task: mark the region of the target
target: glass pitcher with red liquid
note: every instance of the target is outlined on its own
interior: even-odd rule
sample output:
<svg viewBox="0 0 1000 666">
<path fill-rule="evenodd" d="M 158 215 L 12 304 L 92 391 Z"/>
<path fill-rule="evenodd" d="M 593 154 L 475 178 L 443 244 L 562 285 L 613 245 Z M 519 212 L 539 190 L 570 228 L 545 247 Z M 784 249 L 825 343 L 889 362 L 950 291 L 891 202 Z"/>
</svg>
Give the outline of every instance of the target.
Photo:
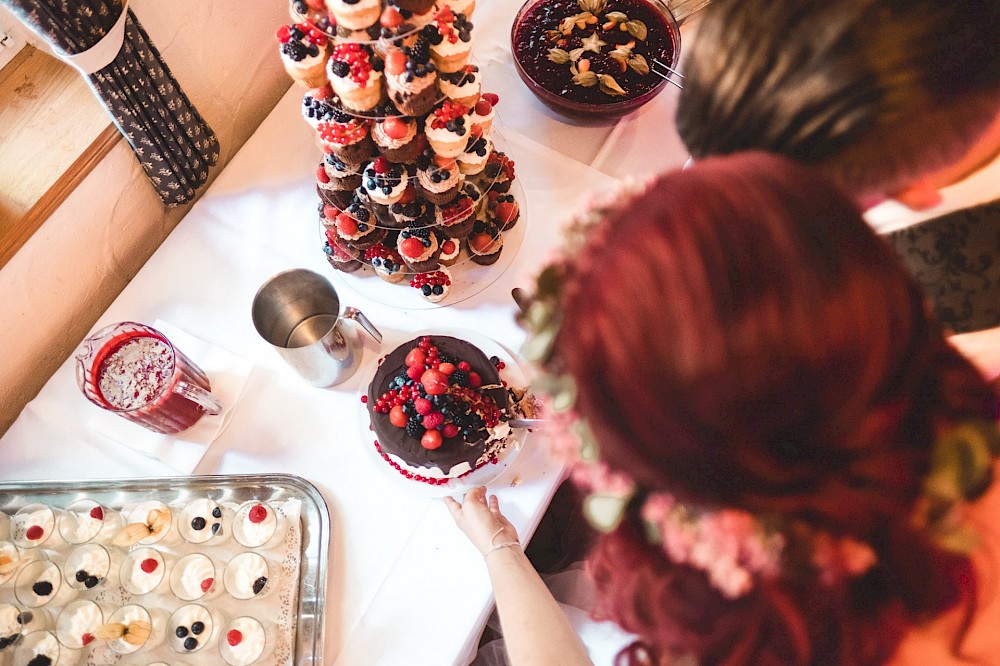
<svg viewBox="0 0 1000 666">
<path fill-rule="evenodd" d="M 123 322 L 105 327 L 85 340 L 77 354 L 77 381 L 85 396 L 92 402 L 102 408 L 158 433 L 173 434 L 191 427 L 204 415 L 218 415 L 223 405 L 211 392 L 210 383 L 205 373 L 159 331 L 136 322 Z"/>
</svg>

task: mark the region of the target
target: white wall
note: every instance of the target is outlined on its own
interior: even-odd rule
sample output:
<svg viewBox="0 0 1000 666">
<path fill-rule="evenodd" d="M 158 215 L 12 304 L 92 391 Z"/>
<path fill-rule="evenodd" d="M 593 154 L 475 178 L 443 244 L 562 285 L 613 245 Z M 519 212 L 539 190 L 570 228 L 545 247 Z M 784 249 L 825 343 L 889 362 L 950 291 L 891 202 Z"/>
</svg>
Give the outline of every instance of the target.
<svg viewBox="0 0 1000 666">
<path fill-rule="evenodd" d="M 184 215 L 186 208 L 168 210 L 160 203 L 125 141 L 120 142 L 7 265 L 0 269 L 0 433 L 5 431 L 32 397 L 76 347 L 102 313 Z M 212 176 L 234 155 L 292 83 L 280 63 L 274 34 L 278 26 L 289 21 L 286 0 L 257 0 L 238 4 L 197 0 L 132 0 L 130 5 L 186 93 L 219 138 L 223 154 Z"/>
</svg>

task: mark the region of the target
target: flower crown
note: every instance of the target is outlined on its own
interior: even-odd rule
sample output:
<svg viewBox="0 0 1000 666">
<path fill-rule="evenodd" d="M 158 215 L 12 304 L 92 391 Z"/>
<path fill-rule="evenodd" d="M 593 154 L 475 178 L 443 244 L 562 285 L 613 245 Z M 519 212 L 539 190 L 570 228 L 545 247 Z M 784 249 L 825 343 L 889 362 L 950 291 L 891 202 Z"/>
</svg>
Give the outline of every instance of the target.
<svg viewBox="0 0 1000 666">
<path fill-rule="evenodd" d="M 865 573 L 878 562 L 873 547 L 849 535 L 835 535 L 798 520 L 791 520 L 778 515 L 756 515 L 745 510 L 696 506 L 682 502 L 667 491 L 642 489 L 627 473 L 613 469 L 600 459 L 598 442 L 576 409 L 576 388 L 573 378 L 562 370 L 553 348 L 561 327 L 563 286 L 572 278 L 575 262 L 608 214 L 649 189 L 653 179 L 625 181 L 604 195 L 594 195 L 565 223 L 563 248 L 536 277 L 536 291 L 517 318 L 528 334 L 521 353 L 541 369 L 533 386 L 546 397 L 541 406 L 552 425 L 547 432 L 551 453 L 569 464 L 574 483 L 589 493 L 582 506 L 589 522 L 602 533 L 614 530 L 631 510 L 641 520 L 646 540 L 660 547 L 669 560 L 701 570 L 716 589 L 727 598 L 736 599 L 752 590 L 757 580 L 774 580 L 782 574 L 812 569 L 820 583 L 829 586 Z M 967 553 L 977 544 L 975 532 L 961 520 L 964 504 L 982 494 L 992 481 L 991 463 L 1000 452 L 1000 437 L 994 422 L 965 422 L 943 434 L 935 444 L 923 494 L 913 514 L 913 524 L 946 550 Z"/>
</svg>

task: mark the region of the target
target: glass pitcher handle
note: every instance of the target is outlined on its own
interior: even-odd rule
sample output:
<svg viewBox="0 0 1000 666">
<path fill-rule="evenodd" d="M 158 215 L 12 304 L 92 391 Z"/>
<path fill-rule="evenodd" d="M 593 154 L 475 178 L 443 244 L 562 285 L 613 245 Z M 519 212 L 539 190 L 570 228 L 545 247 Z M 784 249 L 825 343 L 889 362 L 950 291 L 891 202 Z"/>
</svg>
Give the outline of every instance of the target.
<svg viewBox="0 0 1000 666">
<path fill-rule="evenodd" d="M 209 392 L 199 386 L 191 384 L 187 382 L 181 381 L 175 386 L 175 392 L 185 397 L 201 406 L 207 415 L 218 415 L 222 410 L 223 405 L 219 399 Z"/>
<path fill-rule="evenodd" d="M 708 5 L 711 4 L 712 0 L 667 0 L 667 5 L 674 17 L 674 19 L 679 26 L 683 24 L 685 20 Z"/>
<path fill-rule="evenodd" d="M 382 343 L 382 335 L 378 330 L 361 311 L 353 307 L 346 307 L 344 313 L 344 317 L 357 321 L 377 342 Z"/>
</svg>

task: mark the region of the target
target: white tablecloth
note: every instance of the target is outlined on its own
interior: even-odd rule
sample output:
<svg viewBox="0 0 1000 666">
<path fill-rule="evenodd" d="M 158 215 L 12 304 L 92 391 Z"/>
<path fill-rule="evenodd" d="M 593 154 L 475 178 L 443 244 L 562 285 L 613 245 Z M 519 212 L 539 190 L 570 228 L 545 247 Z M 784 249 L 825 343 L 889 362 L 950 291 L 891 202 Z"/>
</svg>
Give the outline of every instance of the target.
<svg viewBox="0 0 1000 666">
<path fill-rule="evenodd" d="M 314 172 L 320 156 L 299 109 L 303 90 L 293 87 L 215 182 L 103 316 L 95 328 L 118 321 L 165 322 L 251 362 L 254 366 L 228 421 L 193 472 L 202 474 L 293 473 L 316 483 L 329 504 L 332 520 L 324 663 L 339 666 L 397 664 L 437 666 L 468 663 L 493 601 L 483 560 L 453 524 L 441 501 L 407 492 L 373 468 L 355 423 L 359 374 L 338 388 L 320 389 L 307 386 L 254 331 L 249 309 L 256 290 L 273 273 L 300 266 L 334 277 L 323 255 L 317 228 Z M 483 72 L 486 89 L 500 93 L 497 126 L 525 193 L 525 238 L 515 259 L 500 279 L 471 299 L 447 308 L 400 310 L 344 290 L 342 300 L 363 310 L 386 335 L 441 327 L 474 329 L 516 351 L 524 336 L 514 322 L 511 287 L 527 284 L 556 240 L 558 223 L 586 190 L 604 187 L 633 168 L 646 172 L 681 165 L 686 157 L 672 129 L 675 91 L 670 88 L 636 114 L 613 125 L 580 127 L 555 115 L 534 99 L 516 77 L 509 49 L 509 29 L 518 4 L 507 0 L 482 0 L 474 16 L 477 43 L 474 55 Z M 102 478 L 174 475 L 176 470 L 87 426 L 94 408 L 76 388 L 73 359 L 65 362 L 0 441 L 0 478 L 11 480 Z M 533 532 L 561 478 L 561 469 L 548 460 L 534 435 L 495 489 L 506 512 L 526 540 Z M 373 345 L 368 346 L 366 362 L 377 357 Z"/>
</svg>

